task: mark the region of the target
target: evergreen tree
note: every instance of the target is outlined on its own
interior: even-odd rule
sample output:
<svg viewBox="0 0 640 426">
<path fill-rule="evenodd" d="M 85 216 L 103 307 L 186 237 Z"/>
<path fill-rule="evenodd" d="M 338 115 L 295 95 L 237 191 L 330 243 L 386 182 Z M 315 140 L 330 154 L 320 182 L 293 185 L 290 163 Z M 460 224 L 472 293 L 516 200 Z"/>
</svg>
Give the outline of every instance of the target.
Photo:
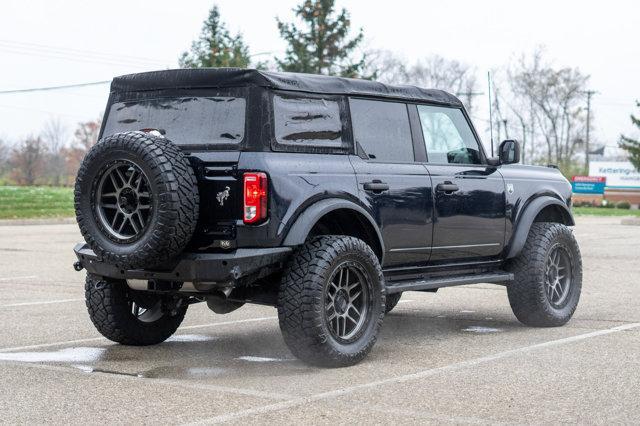
<svg viewBox="0 0 640 426">
<path fill-rule="evenodd" d="M 190 51 L 184 52 L 179 59 L 180 66 L 184 68 L 219 67 L 235 67 L 246 68 L 250 62 L 249 50 L 243 39 L 241 34 L 231 35 L 227 29 L 225 24 L 221 20 L 218 8 L 215 4 L 210 11 L 208 18 L 204 21 L 201 33 L 198 39 L 192 42 Z"/>
<path fill-rule="evenodd" d="M 625 136 L 621 135 L 620 147 L 628 152 L 630 160 L 636 169 L 640 171 L 640 140 L 633 139 Z M 630 117 L 633 124 L 640 129 L 640 119 L 632 115 Z M 640 108 L 640 101 L 636 101 L 637 106 Z"/>
<path fill-rule="evenodd" d="M 302 22 L 301 26 L 291 23 L 286 23 L 277 19 L 278 28 L 281 36 L 288 44 L 284 59 L 275 58 L 279 68 L 284 71 L 358 77 L 364 65 L 364 56 L 359 59 L 353 59 L 353 53 L 363 39 L 363 34 L 361 28 L 355 37 L 348 38 L 351 24 L 348 13 L 344 7 L 339 13 L 333 9 L 335 0 L 304 0 L 293 12 Z"/>
</svg>

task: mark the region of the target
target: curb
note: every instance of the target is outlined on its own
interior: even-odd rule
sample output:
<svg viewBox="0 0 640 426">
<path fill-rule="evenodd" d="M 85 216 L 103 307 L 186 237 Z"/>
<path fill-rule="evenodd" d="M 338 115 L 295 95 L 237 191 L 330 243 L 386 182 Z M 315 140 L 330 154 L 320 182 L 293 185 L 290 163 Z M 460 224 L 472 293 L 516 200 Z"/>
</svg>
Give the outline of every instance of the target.
<svg viewBox="0 0 640 426">
<path fill-rule="evenodd" d="M 640 226 L 640 218 L 635 217 L 633 218 L 624 218 L 621 220 L 621 224 L 623 225 L 627 225 Z"/>
<path fill-rule="evenodd" d="M 19 226 L 42 225 L 48 225 L 71 224 L 76 224 L 76 218 L 44 218 L 42 219 L 4 219 L 0 220 L 0 226 Z"/>
</svg>

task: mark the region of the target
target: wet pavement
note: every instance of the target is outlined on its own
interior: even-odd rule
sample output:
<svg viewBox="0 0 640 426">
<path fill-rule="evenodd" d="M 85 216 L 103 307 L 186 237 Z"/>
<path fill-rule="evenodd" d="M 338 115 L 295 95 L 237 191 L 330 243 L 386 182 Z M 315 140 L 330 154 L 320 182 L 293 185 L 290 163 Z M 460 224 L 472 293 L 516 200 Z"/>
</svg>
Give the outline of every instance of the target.
<svg viewBox="0 0 640 426">
<path fill-rule="evenodd" d="M 546 329 L 526 328 L 512 316 L 504 287 L 489 284 L 443 289 L 437 293 L 406 293 L 397 308 L 385 320 L 381 337 L 366 361 L 352 368 L 329 370 L 308 367 L 292 357 L 281 338 L 274 308 L 248 305 L 228 315 L 215 315 L 202 304 L 192 306 L 177 334 L 163 344 L 146 348 L 118 346 L 99 336 L 88 319 L 83 299 L 83 275 L 72 271 L 72 246 L 80 237 L 74 225 L 0 226 L 0 384 L 0 422 L 7 423 L 245 423 L 506 423 L 639 423 L 640 413 L 640 227 L 620 225 L 620 218 L 580 218 L 575 231 L 583 251 L 584 271 L 583 297 L 573 320 L 566 327 Z"/>
</svg>

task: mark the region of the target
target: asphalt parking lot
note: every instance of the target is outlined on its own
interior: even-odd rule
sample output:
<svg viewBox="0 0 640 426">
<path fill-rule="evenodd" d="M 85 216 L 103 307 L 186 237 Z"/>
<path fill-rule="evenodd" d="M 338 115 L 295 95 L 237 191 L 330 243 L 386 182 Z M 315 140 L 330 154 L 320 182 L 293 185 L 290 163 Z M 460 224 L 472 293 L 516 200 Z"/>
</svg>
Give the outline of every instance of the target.
<svg viewBox="0 0 640 426">
<path fill-rule="evenodd" d="M 248 305 L 229 315 L 214 315 L 203 303 L 191 307 L 181 328 L 172 339 L 155 347 L 139 348 L 119 346 L 99 336 L 89 321 L 83 301 L 83 274 L 72 271 L 72 247 L 80 238 L 75 225 L 0 226 L 0 423 L 242 423 L 309 423 L 332 424 L 359 423 L 640 423 L 640 226 L 621 226 L 619 218 L 579 218 L 575 231 L 583 253 L 584 277 L 582 298 L 573 320 L 566 327 L 547 329 L 521 327 L 510 310 L 505 289 L 492 284 L 442 289 L 437 293 L 406 293 L 395 311 L 386 318 L 379 341 L 366 361 L 352 368 L 329 370 L 310 368 L 292 358 L 280 336 L 275 309 Z"/>
</svg>

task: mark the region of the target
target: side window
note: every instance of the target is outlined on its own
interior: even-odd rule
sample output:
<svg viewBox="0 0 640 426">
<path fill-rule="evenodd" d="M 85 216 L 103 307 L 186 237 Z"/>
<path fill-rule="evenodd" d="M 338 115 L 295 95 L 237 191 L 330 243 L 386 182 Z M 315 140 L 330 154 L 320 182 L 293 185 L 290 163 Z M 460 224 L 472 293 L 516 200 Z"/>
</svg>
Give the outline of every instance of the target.
<svg viewBox="0 0 640 426">
<path fill-rule="evenodd" d="M 351 98 L 350 103 L 351 118 L 355 142 L 359 143 L 368 156 L 373 160 L 388 162 L 414 162 L 414 155 L 407 106 L 403 103 L 355 99 Z"/>
<path fill-rule="evenodd" d="M 274 95 L 273 100 L 275 135 L 276 140 L 279 144 L 303 147 L 328 147 L 339 148 L 343 147 L 342 122 L 340 116 L 340 108 L 337 101 L 328 99 Z"/>
<path fill-rule="evenodd" d="M 423 132 L 428 161 L 434 163 L 477 164 L 481 164 L 481 156 L 478 143 L 473 134 L 461 110 L 453 108 L 440 107 L 436 106 L 418 105 L 418 111 Z"/>
</svg>

